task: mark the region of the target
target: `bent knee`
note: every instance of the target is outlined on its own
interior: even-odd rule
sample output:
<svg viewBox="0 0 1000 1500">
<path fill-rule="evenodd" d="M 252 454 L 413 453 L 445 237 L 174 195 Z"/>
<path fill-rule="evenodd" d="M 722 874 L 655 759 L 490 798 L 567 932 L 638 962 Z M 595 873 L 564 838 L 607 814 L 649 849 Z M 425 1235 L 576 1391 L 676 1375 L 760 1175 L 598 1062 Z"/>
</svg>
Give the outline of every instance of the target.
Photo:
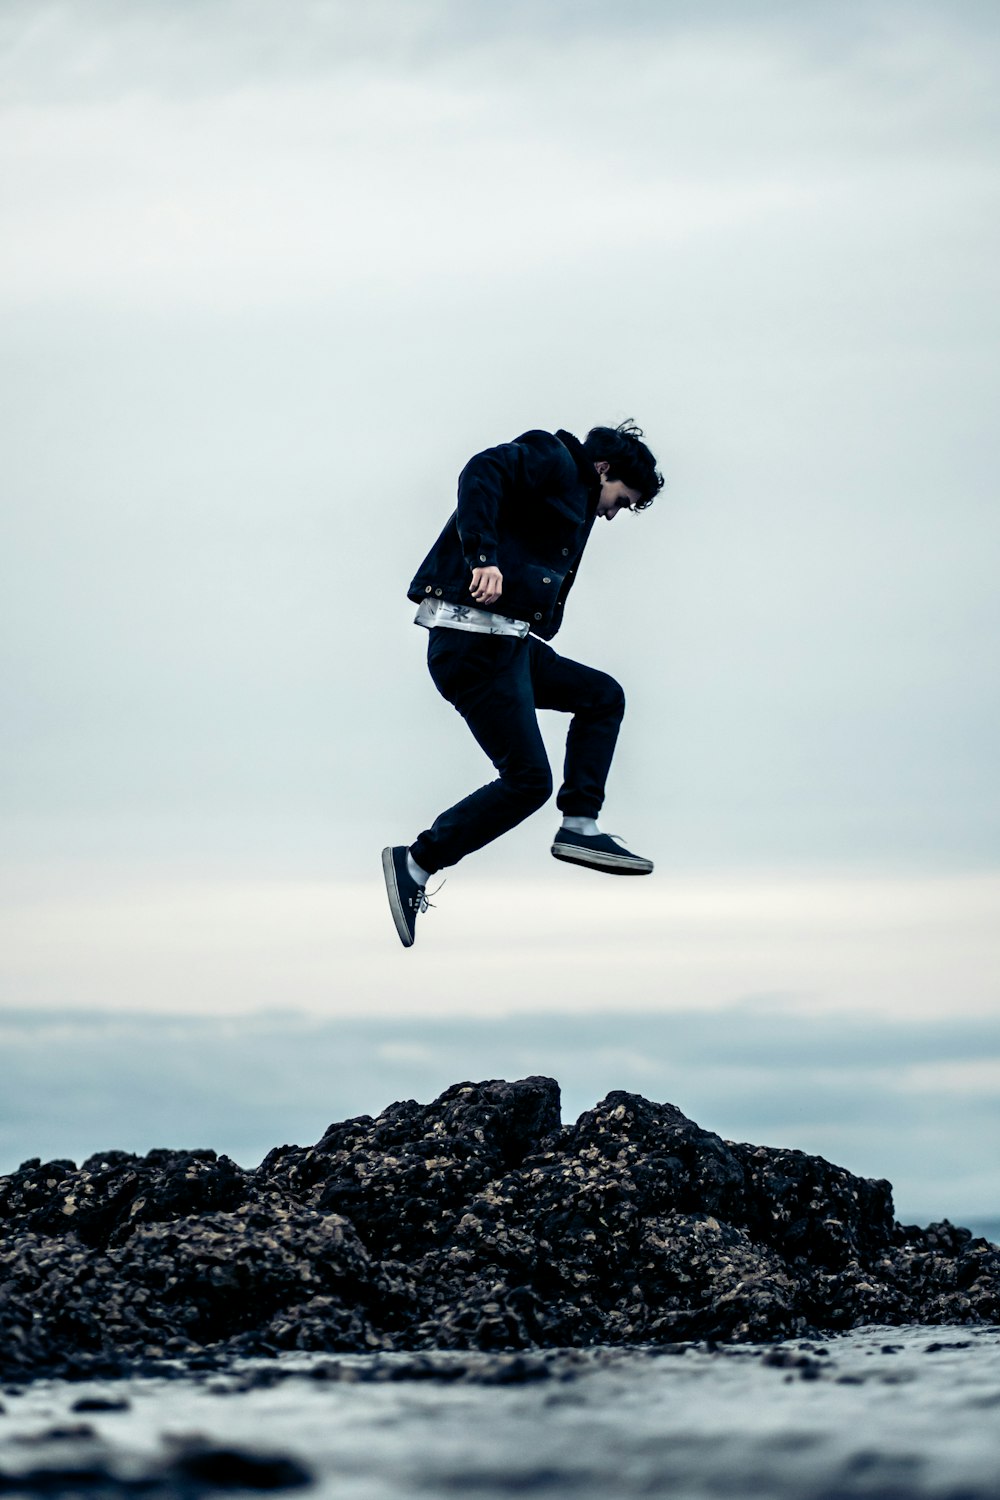
<svg viewBox="0 0 1000 1500">
<path fill-rule="evenodd" d="M 549 799 L 553 790 L 553 780 L 551 771 L 548 765 L 537 764 L 513 768 L 502 778 L 505 787 L 527 808 L 537 810 Z"/>
<path fill-rule="evenodd" d="M 608 674 L 603 674 L 598 699 L 599 707 L 609 714 L 620 719 L 624 715 L 626 704 L 625 692 L 619 682 Z"/>
</svg>

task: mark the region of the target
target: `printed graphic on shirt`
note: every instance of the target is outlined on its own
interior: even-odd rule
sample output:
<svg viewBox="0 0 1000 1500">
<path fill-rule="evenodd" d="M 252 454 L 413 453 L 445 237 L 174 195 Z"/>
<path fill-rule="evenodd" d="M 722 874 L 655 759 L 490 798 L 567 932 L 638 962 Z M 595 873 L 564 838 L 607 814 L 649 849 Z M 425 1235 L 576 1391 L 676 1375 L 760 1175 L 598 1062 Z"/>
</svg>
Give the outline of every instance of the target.
<svg viewBox="0 0 1000 1500">
<path fill-rule="evenodd" d="M 465 605 L 455 605 L 439 599 L 421 601 L 414 619 L 414 623 L 427 629 L 442 627 L 499 635 L 523 637 L 529 633 L 529 623 Z"/>
</svg>

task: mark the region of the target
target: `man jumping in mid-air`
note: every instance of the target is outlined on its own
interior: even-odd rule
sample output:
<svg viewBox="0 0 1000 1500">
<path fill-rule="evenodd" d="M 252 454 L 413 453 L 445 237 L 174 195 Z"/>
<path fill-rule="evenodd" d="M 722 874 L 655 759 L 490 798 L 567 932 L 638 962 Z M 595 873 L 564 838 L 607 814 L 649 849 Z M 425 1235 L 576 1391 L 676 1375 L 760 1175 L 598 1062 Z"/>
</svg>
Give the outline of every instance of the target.
<svg viewBox="0 0 1000 1500">
<path fill-rule="evenodd" d="M 411 584 L 407 596 L 419 605 L 415 622 L 428 629 L 428 668 L 438 691 L 459 711 L 499 776 L 439 815 L 412 845 L 385 848 L 382 861 L 392 915 L 403 946 L 413 945 L 417 915 L 427 910 L 426 886 L 430 876 L 497 838 L 541 807 L 552 793 L 552 778 L 535 711 L 540 708 L 570 713 L 562 786 L 556 802 L 564 817 L 550 850 L 557 858 L 616 875 L 649 875 L 654 866 L 597 827 L 606 781 L 624 711 L 624 691 L 610 675 L 560 656 L 547 644 L 560 628 L 565 604 L 595 519 L 649 507 L 664 482 L 635 424 L 592 428 L 583 444 L 569 432 L 532 431 L 474 456 L 459 476 L 457 506 Z"/>
</svg>

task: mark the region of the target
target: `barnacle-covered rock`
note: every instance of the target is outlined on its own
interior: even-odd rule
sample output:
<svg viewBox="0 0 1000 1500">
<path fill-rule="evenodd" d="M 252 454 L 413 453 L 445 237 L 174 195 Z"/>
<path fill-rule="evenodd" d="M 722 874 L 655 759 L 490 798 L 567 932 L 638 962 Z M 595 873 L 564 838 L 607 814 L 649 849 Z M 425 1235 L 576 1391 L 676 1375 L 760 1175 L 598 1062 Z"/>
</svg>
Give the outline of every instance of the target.
<svg viewBox="0 0 1000 1500">
<path fill-rule="evenodd" d="M 670 1106 L 617 1091 L 563 1128 L 554 1079 L 457 1083 L 429 1106 L 410 1101 L 329 1127 L 315 1147 L 277 1147 L 252 1171 L 208 1151 L 103 1152 L 82 1163 L 32 1160 L 0 1181 L 0 1377 L 113 1373 L 166 1360 L 187 1363 L 291 1349 L 372 1352 L 439 1349 L 507 1351 L 596 1345 L 667 1345 L 694 1339 L 756 1341 L 882 1322 L 976 1323 L 1000 1321 L 1000 1251 L 945 1222 L 923 1229 L 894 1223 L 890 1184 L 863 1178 L 803 1152 L 722 1141 Z"/>
</svg>

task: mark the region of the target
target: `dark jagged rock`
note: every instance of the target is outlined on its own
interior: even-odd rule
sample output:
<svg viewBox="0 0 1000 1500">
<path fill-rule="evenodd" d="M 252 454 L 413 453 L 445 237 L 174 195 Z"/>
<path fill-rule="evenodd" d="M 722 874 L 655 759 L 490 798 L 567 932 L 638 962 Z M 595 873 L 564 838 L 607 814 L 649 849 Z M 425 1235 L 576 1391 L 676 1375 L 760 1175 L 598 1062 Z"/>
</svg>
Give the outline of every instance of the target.
<svg viewBox="0 0 1000 1500">
<path fill-rule="evenodd" d="M 333 1124 L 313 1148 L 278 1147 L 252 1172 L 210 1151 L 97 1154 L 82 1164 L 34 1159 L 0 1182 L 0 1377 L 22 1381 L 44 1373 L 80 1378 L 152 1367 L 212 1370 L 234 1353 L 267 1354 L 287 1349 L 351 1352 L 450 1350 L 512 1351 L 601 1344 L 666 1346 L 689 1340 L 770 1340 L 879 1322 L 970 1323 L 1000 1319 L 1000 1252 L 945 1222 L 923 1229 L 894 1223 L 890 1187 L 802 1153 L 723 1141 L 669 1106 L 617 1091 L 569 1127 L 560 1125 L 558 1085 L 549 1078 L 455 1085 L 432 1104 L 397 1103 L 379 1115 Z"/>
<path fill-rule="evenodd" d="M 375 1120 L 367 1116 L 331 1126 L 310 1153 L 287 1147 L 271 1152 L 259 1169 L 305 1200 L 350 1218 L 373 1253 L 407 1257 L 447 1240 L 451 1227 L 477 1189 L 518 1165 L 539 1142 L 560 1127 L 558 1086 L 552 1080 L 536 1078 L 513 1084 L 454 1085 L 429 1107 L 410 1101 L 394 1104 Z"/>
<path fill-rule="evenodd" d="M 77 1170 L 71 1161 L 59 1160 L 43 1165 L 36 1159 L 24 1164 L 18 1173 L 0 1180 L 0 1216 L 22 1220 L 25 1228 L 56 1237 L 71 1231 L 86 1245 L 102 1248 L 126 1240 L 139 1222 L 167 1222 L 199 1212 L 235 1208 L 246 1199 L 246 1175 L 226 1157 L 217 1158 L 215 1151 L 172 1152 L 156 1149 L 143 1158 L 117 1151 L 91 1156 Z"/>
</svg>

